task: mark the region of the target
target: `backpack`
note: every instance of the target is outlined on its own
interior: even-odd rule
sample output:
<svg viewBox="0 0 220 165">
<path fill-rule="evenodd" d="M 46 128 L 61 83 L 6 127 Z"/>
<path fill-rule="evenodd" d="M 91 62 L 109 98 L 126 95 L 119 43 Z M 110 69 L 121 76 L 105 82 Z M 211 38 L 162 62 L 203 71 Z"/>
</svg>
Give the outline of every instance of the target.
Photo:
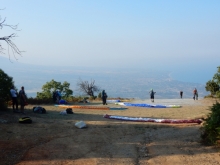
<svg viewBox="0 0 220 165">
<path fill-rule="evenodd" d="M 67 104 L 67 101 L 65 100 L 59 100 L 59 104 Z"/>
<path fill-rule="evenodd" d="M 19 119 L 19 123 L 25 124 L 29 124 L 32 123 L 32 119 L 29 117 L 23 117 Z"/>
<path fill-rule="evenodd" d="M 45 114 L 46 112 L 46 111 L 43 107 L 37 106 L 39 107 L 33 107 L 33 112 L 36 113 Z"/>
<path fill-rule="evenodd" d="M 27 99 L 27 98 L 26 94 L 24 90 L 20 90 L 18 94 L 18 97 L 23 99 L 22 95 L 24 95 L 25 99 Z"/>
<path fill-rule="evenodd" d="M 73 108 L 67 108 L 66 110 L 67 114 L 73 114 L 72 109 Z"/>
</svg>

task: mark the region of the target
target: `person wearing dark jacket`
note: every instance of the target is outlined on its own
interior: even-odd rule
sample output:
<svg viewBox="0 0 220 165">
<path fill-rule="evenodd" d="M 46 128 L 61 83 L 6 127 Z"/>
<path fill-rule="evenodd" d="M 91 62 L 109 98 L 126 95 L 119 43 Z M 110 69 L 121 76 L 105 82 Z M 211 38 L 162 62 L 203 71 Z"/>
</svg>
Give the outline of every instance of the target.
<svg viewBox="0 0 220 165">
<path fill-rule="evenodd" d="M 154 90 L 152 88 L 150 92 L 149 91 L 150 95 L 151 101 L 154 102 L 154 96 L 156 92 L 152 91 Z"/>
<path fill-rule="evenodd" d="M 107 105 L 106 101 L 108 96 L 107 95 L 104 89 L 102 92 L 102 99 L 103 105 Z"/>
<path fill-rule="evenodd" d="M 19 90 L 20 104 L 20 110 L 22 114 L 26 114 L 24 112 L 24 107 L 26 104 L 26 95 L 24 89 L 24 88 L 22 85 L 20 92 Z"/>
<path fill-rule="evenodd" d="M 180 97 L 181 99 L 183 95 L 183 91 L 181 89 L 180 93 Z"/>
</svg>

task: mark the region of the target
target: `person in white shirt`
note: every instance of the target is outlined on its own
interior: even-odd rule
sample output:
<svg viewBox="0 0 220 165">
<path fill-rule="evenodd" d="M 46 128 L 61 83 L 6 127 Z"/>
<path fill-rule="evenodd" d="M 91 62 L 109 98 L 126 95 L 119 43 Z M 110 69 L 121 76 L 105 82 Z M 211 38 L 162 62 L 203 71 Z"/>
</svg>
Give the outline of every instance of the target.
<svg viewBox="0 0 220 165">
<path fill-rule="evenodd" d="M 14 112 L 18 112 L 18 104 L 17 97 L 18 93 L 17 92 L 14 88 L 14 87 L 13 85 L 10 91 L 12 99 L 13 111 Z M 15 108 L 16 108 L 16 109 L 15 110 Z"/>
</svg>

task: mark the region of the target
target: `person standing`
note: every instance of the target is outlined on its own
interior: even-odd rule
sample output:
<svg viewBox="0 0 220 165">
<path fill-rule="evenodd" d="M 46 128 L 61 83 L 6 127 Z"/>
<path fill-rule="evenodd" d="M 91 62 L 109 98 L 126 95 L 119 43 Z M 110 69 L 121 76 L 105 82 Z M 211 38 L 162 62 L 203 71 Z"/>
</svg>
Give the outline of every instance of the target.
<svg viewBox="0 0 220 165">
<path fill-rule="evenodd" d="M 54 91 L 52 96 L 53 98 L 53 102 L 56 103 L 57 98 L 56 94 L 57 95 L 56 91 Z"/>
<path fill-rule="evenodd" d="M 57 90 L 56 93 L 56 101 L 58 105 L 61 99 L 61 94 L 59 90 Z"/>
<path fill-rule="evenodd" d="M 26 114 L 24 112 L 24 108 L 26 101 L 26 95 L 24 89 L 24 88 L 22 85 L 20 92 L 19 90 L 20 104 L 21 107 L 20 108 L 22 114 Z"/>
<path fill-rule="evenodd" d="M 57 92 L 59 101 L 60 101 L 62 96 L 60 91 Z"/>
<path fill-rule="evenodd" d="M 194 99 L 198 100 L 198 92 L 196 88 L 193 90 L 193 99 L 196 100 Z"/>
<path fill-rule="evenodd" d="M 14 86 L 12 86 L 10 90 L 11 96 L 12 98 L 13 112 L 18 112 L 18 103 L 17 98 L 18 94 L 17 91 L 16 91 Z"/>
<path fill-rule="evenodd" d="M 183 91 L 181 89 L 180 93 L 180 97 L 181 99 L 183 95 Z"/>
<path fill-rule="evenodd" d="M 156 92 L 152 91 L 154 90 L 152 88 L 150 92 L 149 91 L 150 95 L 151 101 L 154 102 L 154 96 Z"/>
<path fill-rule="evenodd" d="M 102 99 L 103 105 L 107 105 L 106 101 L 108 96 L 107 95 L 104 89 L 102 92 Z"/>
</svg>

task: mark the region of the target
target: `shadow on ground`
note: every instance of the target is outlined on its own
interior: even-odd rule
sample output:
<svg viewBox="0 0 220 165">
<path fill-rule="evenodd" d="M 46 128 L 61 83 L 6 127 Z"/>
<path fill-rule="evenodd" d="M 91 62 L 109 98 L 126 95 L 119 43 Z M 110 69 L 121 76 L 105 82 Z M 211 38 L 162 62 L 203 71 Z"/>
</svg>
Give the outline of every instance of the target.
<svg viewBox="0 0 220 165">
<path fill-rule="evenodd" d="M 198 162 L 217 161 L 217 150 L 211 147 L 204 146 L 200 144 L 200 126 L 195 124 L 179 125 L 171 125 L 151 123 L 130 122 L 124 121 L 105 119 L 98 110 L 96 114 L 84 113 L 79 110 L 75 114 L 65 116 L 59 115 L 59 111 L 50 109 L 47 114 L 34 114 L 31 109 L 26 109 L 26 116 L 30 116 L 33 120 L 33 124 L 19 124 L 18 119 L 24 115 L 13 113 L 11 110 L 0 113 L 0 118 L 9 121 L 6 123 L 0 123 L 0 133 L 0 162 L 3 164 L 52 164 L 56 163 L 59 164 L 141 164 L 150 163 L 154 164 L 168 162 L 174 156 L 179 156 L 175 163 L 189 163 L 192 158 Z M 75 123 L 81 120 L 85 121 L 88 127 L 83 129 L 79 129 L 75 127 Z M 207 159 L 207 157 L 196 157 L 196 155 L 204 155 L 208 153 L 213 154 L 213 158 Z"/>
</svg>

